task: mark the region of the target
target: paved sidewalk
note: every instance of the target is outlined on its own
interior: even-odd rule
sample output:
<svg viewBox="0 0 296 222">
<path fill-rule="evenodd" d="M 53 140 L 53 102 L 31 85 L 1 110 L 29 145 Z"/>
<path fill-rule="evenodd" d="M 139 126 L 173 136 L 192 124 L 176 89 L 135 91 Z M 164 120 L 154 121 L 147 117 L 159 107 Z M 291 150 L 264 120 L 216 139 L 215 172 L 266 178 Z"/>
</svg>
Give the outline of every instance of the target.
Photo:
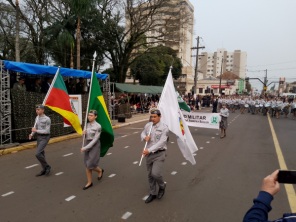
<svg viewBox="0 0 296 222">
<path fill-rule="evenodd" d="M 144 113 L 146 114 L 133 114 L 132 118 L 127 119 L 126 117 L 125 122 L 118 122 L 117 120 L 113 120 L 111 121 L 112 123 L 113 129 L 115 129 L 129 125 L 137 123 L 146 121 L 148 122 L 150 114 L 148 113 Z M 3 155 L 14 153 L 23 150 L 34 148 L 36 147 L 36 141 L 32 141 L 32 142 L 23 143 L 16 145 L 18 146 L 11 147 L 4 149 L 0 149 L 0 156 Z M 50 139 L 49 144 L 50 144 L 67 140 L 81 137 L 82 136 L 76 133 L 72 133 L 67 135 L 56 137 Z"/>
</svg>

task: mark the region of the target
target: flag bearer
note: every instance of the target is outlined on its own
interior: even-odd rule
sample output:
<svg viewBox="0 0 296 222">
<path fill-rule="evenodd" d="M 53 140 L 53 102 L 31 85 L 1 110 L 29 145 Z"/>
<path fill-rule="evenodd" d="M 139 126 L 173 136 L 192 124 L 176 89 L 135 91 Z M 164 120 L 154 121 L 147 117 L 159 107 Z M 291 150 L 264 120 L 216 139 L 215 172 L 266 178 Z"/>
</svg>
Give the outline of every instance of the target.
<svg viewBox="0 0 296 222">
<path fill-rule="evenodd" d="M 32 133 L 29 136 L 30 141 L 35 133 L 36 135 L 37 133 L 37 144 L 36 157 L 39 161 L 40 162 L 42 167 L 42 171 L 36 175 L 37 177 L 45 175 L 47 175 L 50 173 L 51 167 L 47 162 L 45 158 L 45 148 L 49 141 L 50 137 L 50 133 L 51 121 L 49 117 L 44 114 L 44 105 L 40 104 L 41 105 L 36 105 L 36 112 L 37 116 L 35 122 L 35 126 L 31 129 Z"/>
<path fill-rule="evenodd" d="M 166 185 L 164 181 L 162 176 L 164 163 L 166 155 L 167 144 L 168 138 L 169 129 L 164 123 L 160 122 L 161 116 L 159 109 L 155 109 L 150 112 L 150 116 L 151 122 L 147 123 L 144 128 L 143 132 L 141 134 L 141 139 L 147 141 L 147 146 L 143 151 L 143 155 L 146 156 L 146 163 L 148 174 L 148 178 L 150 189 L 150 194 L 144 203 L 149 203 L 157 198 L 160 199 L 162 198 L 165 192 Z M 158 192 L 156 191 L 158 187 Z"/>
</svg>

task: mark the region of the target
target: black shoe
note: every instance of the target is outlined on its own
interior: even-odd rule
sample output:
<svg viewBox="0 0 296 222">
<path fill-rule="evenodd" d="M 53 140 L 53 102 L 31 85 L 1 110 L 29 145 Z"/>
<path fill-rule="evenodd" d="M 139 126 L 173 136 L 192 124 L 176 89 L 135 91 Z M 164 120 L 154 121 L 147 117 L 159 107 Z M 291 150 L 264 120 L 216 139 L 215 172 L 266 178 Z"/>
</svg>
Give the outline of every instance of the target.
<svg viewBox="0 0 296 222">
<path fill-rule="evenodd" d="M 45 175 L 46 171 L 45 169 L 40 172 L 41 173 L 36 174 L 36 178 L 37 177 Z"/>
<path fill-rule="evenodd" d="M 159 192 L 158 193 L 157 198 L 160 199 L 164 196 L 166 187 L 166 185 L 165 183 L 163 188 L 159 188 Z"/>
<path fill-rule="evenodd" d="M 51 167 L 49 166 L 47 166 L 45 170 L 45 175 L 49 175 L 51 170 Z"/>
<path fill-rule="evenodd" d="M 93 186 L 93 183 L 90 184 L 90 185 L 83 187 L 83 190 L 87 190 L 89 188 Z"/>
<path fill-rule="evenodd" d="M 145 201 L 145 203 L 149 203 L 153 201 L 155 198 L 156 200 L 156 195 L 151 195 L 151 193 Z"/>
<path fill-rule="evenodd" d="M 103 176 L 104 170 L 103 168 L 102 171 L 100 178 L 99 176 L 98 179 L 99 180 L 101 180 Z"/>
</svg>

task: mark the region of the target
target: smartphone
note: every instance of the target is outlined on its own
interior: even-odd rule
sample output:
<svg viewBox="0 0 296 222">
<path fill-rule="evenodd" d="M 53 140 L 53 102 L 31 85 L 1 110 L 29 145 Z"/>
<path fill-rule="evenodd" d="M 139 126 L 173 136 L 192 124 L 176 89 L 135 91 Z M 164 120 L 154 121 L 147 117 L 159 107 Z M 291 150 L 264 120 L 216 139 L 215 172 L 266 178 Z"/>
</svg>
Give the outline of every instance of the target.
<svg viewBox="0 0 296 222">
<path fill-rule="evenodd" d="M 278 181 L 279 183 L 296 184 L 296 170 L 279 170 L 278 177 Z"/>
</svg>

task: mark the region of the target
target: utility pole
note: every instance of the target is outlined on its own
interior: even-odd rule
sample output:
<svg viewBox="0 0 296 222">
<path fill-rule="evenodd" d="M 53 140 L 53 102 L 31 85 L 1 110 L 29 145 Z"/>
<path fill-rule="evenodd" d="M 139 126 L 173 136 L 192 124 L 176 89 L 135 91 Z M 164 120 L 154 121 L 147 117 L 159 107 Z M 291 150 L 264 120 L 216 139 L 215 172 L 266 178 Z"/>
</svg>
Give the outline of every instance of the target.
<svg viewBox="0 0 296 222">
<path fill-rule="evenodd" d="M 267 81 L 268 83 L 267 76 L 267 70 L 266 68 L 265 73 L 266 73 L 264 78 L 263 89 L 263 94 L 265 94 L 267 90 Z"/>
<path fill-rule="evenodd" d="M 222 96 L 222 92 L 221 85 L 222 78 L 223 64 L 223 58 L 222 56 L 221 67 L 220 75 L 219 88 L 219 92 L 220 96 Z"/>
<path fill-rule="evenodd" d="M 196 61 L 195 68 L 194 83 L 193 90 L 193 94 L 196 94 L 197 81 L 198 75 L 198 62 L 199 56 L 198 58 L 199 53 L 199 49 L 203 49 L 205 48 L 204 46 L 200 47 L 199 46 L 199 37 L 200 39 L 199 35 L 196 39 L 197 39 L 197 46 L 190 49 L 192 49 L 192 50 L 196 49 L 197 50 L 196 53 Z"/>
</svg>

